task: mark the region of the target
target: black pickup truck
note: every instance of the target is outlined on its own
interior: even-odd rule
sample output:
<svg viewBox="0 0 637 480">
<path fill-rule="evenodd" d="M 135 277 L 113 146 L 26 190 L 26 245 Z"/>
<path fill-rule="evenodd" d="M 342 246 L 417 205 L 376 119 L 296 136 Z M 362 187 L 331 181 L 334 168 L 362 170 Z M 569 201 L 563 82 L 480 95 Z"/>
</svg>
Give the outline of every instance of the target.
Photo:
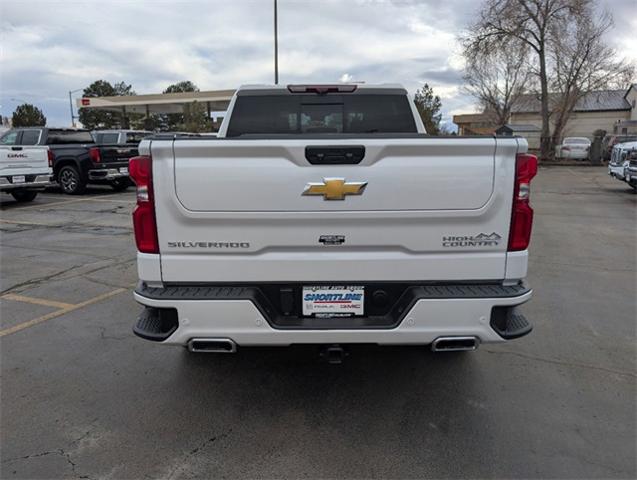
<svg viewBox="0 0 637 480">
<path fill-rule="evenodd" d="M 12 132 L 17 132 L 14 145 L 37 145 L 48 146 L 53 158 L 53 178 L 58 182 L 64 193 L 74 195 L 81 194 L 85 191 L 87 184 L 108 184 L 116 191 L 124 190 L 131 184 L 128 173 L 128 160 L 137 155 L 137 145 L 97 145 L 89 130 L 77 129 L 29 127 L 12 129 Z"/>
</svg>

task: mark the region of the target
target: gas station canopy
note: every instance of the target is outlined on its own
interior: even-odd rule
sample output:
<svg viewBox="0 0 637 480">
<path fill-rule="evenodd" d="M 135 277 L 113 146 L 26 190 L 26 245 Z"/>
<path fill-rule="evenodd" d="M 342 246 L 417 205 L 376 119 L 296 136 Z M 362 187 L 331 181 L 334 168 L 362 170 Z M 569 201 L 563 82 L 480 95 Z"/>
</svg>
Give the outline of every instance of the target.
<svg viewBox="0 0 637 480">
<path fill-rule="evenodd" d="M 136 113 L 148 115 L 152 113 L 182 113 L 184 105 L 196 102 L 205 106 L 209 114 L 214 111 L 226 111 L 235 90 L 216 90 L 207 91 L 141 95 L 100 97 L 84 97 L 76 100 L 77 108 L 86 108 L 124 113 Z"/>
</svg>

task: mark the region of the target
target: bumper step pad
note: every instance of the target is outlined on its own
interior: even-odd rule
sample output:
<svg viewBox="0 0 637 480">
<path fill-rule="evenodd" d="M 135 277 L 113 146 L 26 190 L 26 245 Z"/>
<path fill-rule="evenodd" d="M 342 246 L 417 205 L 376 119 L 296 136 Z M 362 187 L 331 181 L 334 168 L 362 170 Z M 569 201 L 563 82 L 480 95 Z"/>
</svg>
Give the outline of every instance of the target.
<svg viewBox="0 0 637 480">
<path fill-rule="evenodd" d="M 167 339 L 171 334 L 175 332 L 178 326 L 178 317 L 177 310 L 173 308 L 162 308 L 146 307 L 141 313 L 136 324 L 133 328 L 133 332 L 138 336 L 147 340 L 156 341 L 162 341 Z"/>
<path fill-rule="evenodd" d="M 517 307 L 493 307 L 490 324 L 494 331 L 504 339 L 509 340 L 521 337 L 530 333 L 533 328 L 531 324 L 523 314 L 519 313 Z"/>
</svg>

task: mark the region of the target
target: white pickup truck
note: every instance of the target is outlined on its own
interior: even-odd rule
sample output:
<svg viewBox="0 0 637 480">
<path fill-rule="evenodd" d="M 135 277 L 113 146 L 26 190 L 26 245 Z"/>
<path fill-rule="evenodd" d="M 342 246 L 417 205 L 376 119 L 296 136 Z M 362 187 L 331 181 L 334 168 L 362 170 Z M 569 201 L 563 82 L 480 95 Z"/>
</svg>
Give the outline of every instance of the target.
<svg viewBox="0 0 637 480">
<path fill-rule="evenodd" d="M 52 170 L 52 156 L 47 146 L 23 145 L 19 141 L 24 132 L 10 131 L 0 137 L 0 191 L 12 195 L 17 202 L 29 202 L 35 199 L 38 193 L 51 184 Z"/>
<path fill-rule="evenodd" d="M 529 186 L 537 170 L 537 159 L 528 153 L 525 139 L 512 137 L 429 137 L 405 89 L 398 85 L 242 86 L 233 97 L 217 138 L 152 137 L 141 142 L 138 156 L 130 160 L 130 173 L 137 186 L 137 205 L 133 215 L 140 282 L 133 296 L 145 307 L 133 330 L 138 336 L 166 344 L 181 345 L 194 352 L 235 352 L 238 346 L 314 344 L 325 346 L 329 358 L 340 358 L 343 344 L 423 344 L 437 351 L 473 350 L 482 342 L 501 342 L 528 334 L 532 327 L 516 307 L 530 299 L 532 292 L 525 282 L 533 212 L 529 204 Z"/>
</svg>

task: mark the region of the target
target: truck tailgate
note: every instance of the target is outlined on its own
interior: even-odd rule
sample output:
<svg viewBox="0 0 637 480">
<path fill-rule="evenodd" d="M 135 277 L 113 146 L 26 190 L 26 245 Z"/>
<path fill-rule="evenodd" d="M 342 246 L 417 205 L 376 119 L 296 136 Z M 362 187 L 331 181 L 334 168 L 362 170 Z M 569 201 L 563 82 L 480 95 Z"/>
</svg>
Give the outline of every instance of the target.
<svg viewBox="0 0 637 480">
<path fill-rule="evenodd" d="M 130 158 L 138 155 L 138 149 L 137 145 L 131 145 L 103 145 L 99 146 L 100 151 L 101 161 L 104 164 L 127 164 Z"/>
<path fill-rule="evenodd" d="M 232 140 L 177 142 L 175 146 L 175 172 L 177 197 L 185 208 L 192 211 L 225 211 L 229 212 L 254 211 L 301 211 L 305 212 L 334 211 L 475 210 L 485 205 L 493 194 L 495 141 L 491 139 L 478 139 L 450 144 L 448 140 L 399 139 L 362 141 L 357 139 L 337 142 L 338 147 L 364 146 L 364 157 L 358 165 L 311 165 L 306 158 L 306 146 L 318 151 L 323 147 L 327 150 L 334 145 L 334 141 L 287 140 L 283 142 Z M 325 201 L 321 195 L 300 195 L 309 183 L 323 183 L 325 178 L 342 178 L 346 182 L 367 182 L 362 195 L 351 195 L 340 201 Z"/>
<path fill-rule="evenodd" d="M 44 146 L 0 146 L 0 176 L 25 175 L 30 175 L 45 174 L 51 171 L 48 165 L 48 147 Z"/>
<path fill-rule="evenodd" d="M 442 138 L 415 136 L 404 138 L 302 139 L 285 140 L 241 139 L 156 141 L 151 144 L 162 280 L 168 282 L 379 281 L 491 280 L 504 278 L 518 140 L 511 138 Z M 359 164 L 312 165 L 306 157 L 306 147 L 346 147 L 363 146 L 366 154 Z M 365 188 L 340 200 L 327 200 L 325 194 L 303 195 L 309 184 L 324 185 L 329 178 L 355 184 L 367 183 Z"/>
</svg>

